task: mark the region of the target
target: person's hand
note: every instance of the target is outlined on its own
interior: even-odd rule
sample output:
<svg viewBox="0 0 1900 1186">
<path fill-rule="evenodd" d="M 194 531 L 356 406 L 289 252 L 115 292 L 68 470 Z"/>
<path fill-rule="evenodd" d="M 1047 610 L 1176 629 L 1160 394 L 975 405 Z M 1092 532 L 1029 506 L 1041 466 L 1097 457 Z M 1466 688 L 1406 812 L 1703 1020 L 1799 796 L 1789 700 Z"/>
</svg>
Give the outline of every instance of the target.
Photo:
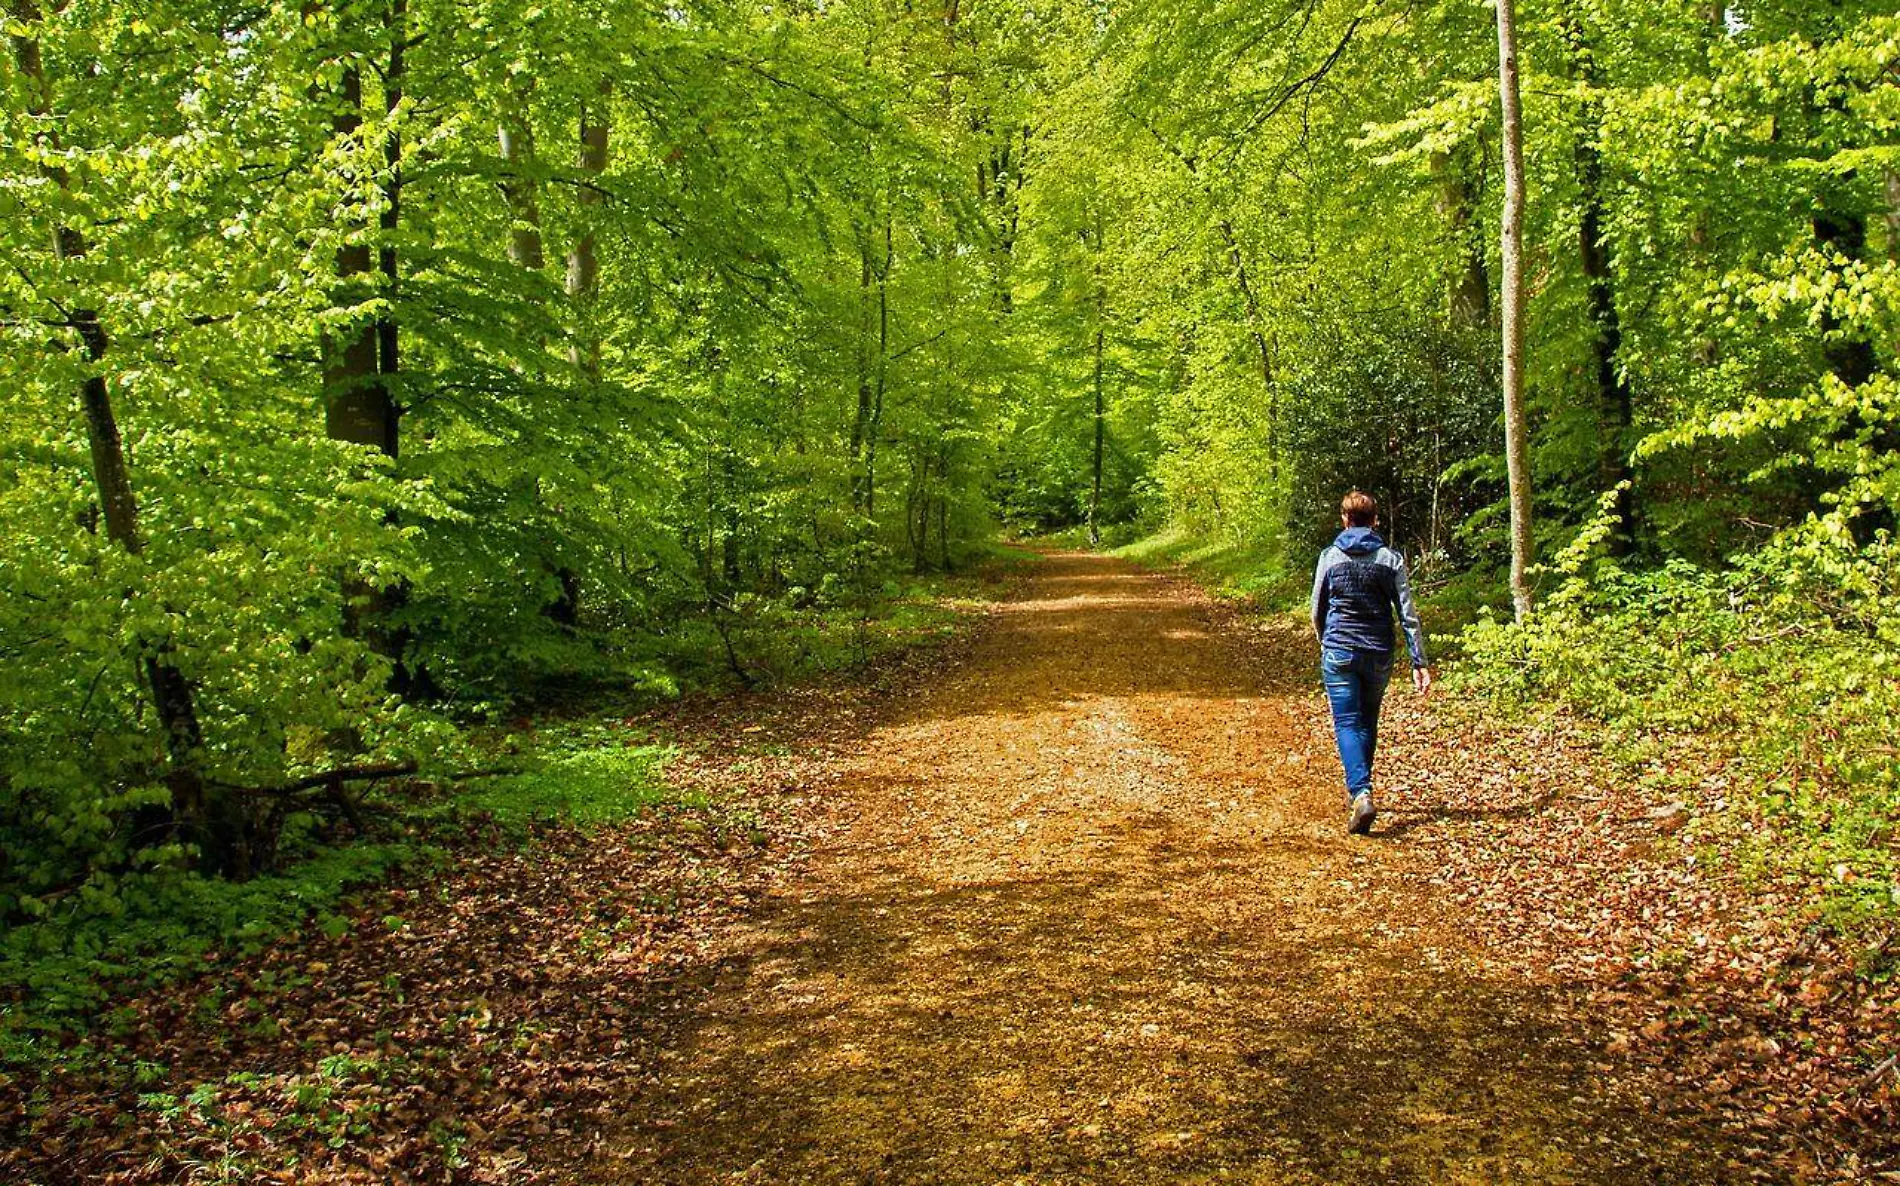
<svg viewBox="0 0 1900 1186">
<path fill-rule="evenodd" d="M 1431 668 L 1421 666 L 1413 668 L 1413 681 L 1416 691 L 1421 694 L 1429 693 L 1433 682 Z"/>
</svg>

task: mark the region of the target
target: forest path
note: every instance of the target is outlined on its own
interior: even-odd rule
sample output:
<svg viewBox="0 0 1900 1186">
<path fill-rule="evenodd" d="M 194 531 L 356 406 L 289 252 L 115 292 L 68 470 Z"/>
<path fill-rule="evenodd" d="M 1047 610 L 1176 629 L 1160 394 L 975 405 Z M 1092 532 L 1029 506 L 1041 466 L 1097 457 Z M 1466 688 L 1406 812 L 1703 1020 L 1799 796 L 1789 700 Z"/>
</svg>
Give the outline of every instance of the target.
<svg viewBox="0 0 1900 1186">
<path fill-rule="evenodd" d="M 1309 641 L 1246 623 L 1187 584 L 1100 556 L 1057 554 L 1033 565 L 960 661 L 913 698 L 892 706 L 833 758 L 823 832 L 807 865 L 736 929 L 708 989 L 686 1005 L 660 1060 L 600 1147 L 590 1181 L 675 1183 L 1707 1182 L 1739 1177 L 1713 1137 L 1667 1123 L 1643 1086 L 1608 1064 L 1595 1038 L 1548 1022 L 1541 989 L 1494 967 L 1454 927 L 1409 845 L 1402 772 L 1393 772 L 1373 837 L 1347 837 L 1333 754 L 1320 749 L 1310 720 L 1320 710 Z"/>
</svg>

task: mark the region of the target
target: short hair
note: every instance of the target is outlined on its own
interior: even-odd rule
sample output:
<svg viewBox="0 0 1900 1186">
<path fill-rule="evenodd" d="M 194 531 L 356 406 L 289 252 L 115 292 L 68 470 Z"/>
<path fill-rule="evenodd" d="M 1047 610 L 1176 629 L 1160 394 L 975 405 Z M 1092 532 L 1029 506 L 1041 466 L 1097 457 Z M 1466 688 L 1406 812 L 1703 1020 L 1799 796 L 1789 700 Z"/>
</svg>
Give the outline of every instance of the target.
<svg viewBox="0 0 1900 1186">
<path fill-rule="evenodd" d="M 1346 494 L 1342 499 L 1340 505 L 1341 513 L 1350 526 L 1365 527 L 1373 525 L 1377 518 L 1378 510 L 1376 501 L 1370 495 L 1355 489 Z"/>
</svg>

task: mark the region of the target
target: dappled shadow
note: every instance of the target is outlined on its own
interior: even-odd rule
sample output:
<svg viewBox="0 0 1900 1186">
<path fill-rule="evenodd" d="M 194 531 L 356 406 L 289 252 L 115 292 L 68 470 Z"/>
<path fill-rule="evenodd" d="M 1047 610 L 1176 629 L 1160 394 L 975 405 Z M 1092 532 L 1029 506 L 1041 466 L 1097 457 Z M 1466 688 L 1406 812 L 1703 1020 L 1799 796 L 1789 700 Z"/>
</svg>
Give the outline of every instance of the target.
<svg viewBox="0 0 1900 1186">
<path fill-rule="evenodd" d="M 1175 850 L 1121 853 L 1114 866 L 965 884 L 919 883 L 899 871 L 780 907 L 749 951 L 717 972 L 711 1002 L 679 1040 L 692 1073 L 650 1097 L 621 1181 L 700 1182 L 1163 1182 L 1228 1170 L 1261 1182 L 1420 1181 L 1725 1181 L 1701 1139 L 1600 1090 L 1577 1039 L 1546 1019 L 1539 996 L 1485 982 L 1456 967 L 1431 968 L 1372 933 L 1263 900 L 1273 895 L 1237 886 L 1241 902 L 1178 901 L 1182 888 L 1245 877 L 1249 852 L 1206 853 L 1182 835 Z"/>
<path fill-rule="evenodd" d="M 1286 648 L 1250 648 L 1232 610 L 1179 580 L 1096 555 L 1059 554 L 1044 560 L 1024 595 L 1002 606 L 961 676 L 967 684 L 956 698 L 928 698 L 907 713 L 1018 713 L 1101 698 L 1157 696 L 1175 700 L 1215 700 L 1306 692 L 1317 686 L 1316 670 L 1301 659 L 1289 663 Z"/>
<path fill-rule="evenodd" d="M 1223 608 L 1177 583 L 1096 556 L 1051 557 L 942 681 L 865 725 L 835 764 L 834 829 L 809 872 L 762 913 L 661 1040 L 671 1060 L 605 1146 L 590 1180 L 621 1182 L 1257 1182 L 1717 1182 L 1743 1179 L 1719 1135 L 1669 1116 L 1667 1100 L 1608 1071 L 1559 991 L 1501 979 L 1443 925 L 1412 846 L 1343 838 L 1331 755 L 1312 753 L 1305 717 L 1318 708 L 1304 640 L 1259 645 Z M 1388 839 L 1427 822 L 1403 817 Z"/>
</svg>

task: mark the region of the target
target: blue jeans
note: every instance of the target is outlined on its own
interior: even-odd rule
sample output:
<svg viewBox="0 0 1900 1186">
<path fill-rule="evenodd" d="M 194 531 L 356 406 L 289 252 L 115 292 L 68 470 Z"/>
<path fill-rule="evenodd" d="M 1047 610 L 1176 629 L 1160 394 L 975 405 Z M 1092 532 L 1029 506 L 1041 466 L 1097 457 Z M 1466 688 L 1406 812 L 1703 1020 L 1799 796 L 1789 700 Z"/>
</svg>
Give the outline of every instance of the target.
<svg viewBox="0 0 1900 1186">
<path fill-rule="evenodd" d="M 1331 708 L 1335 734 L 1349 797 L 1371 790 L 1379 714 L 1393 664 L 1391 653 L 1323 648 L 1321 661 L 1322 679 Z"/>
</svg>

